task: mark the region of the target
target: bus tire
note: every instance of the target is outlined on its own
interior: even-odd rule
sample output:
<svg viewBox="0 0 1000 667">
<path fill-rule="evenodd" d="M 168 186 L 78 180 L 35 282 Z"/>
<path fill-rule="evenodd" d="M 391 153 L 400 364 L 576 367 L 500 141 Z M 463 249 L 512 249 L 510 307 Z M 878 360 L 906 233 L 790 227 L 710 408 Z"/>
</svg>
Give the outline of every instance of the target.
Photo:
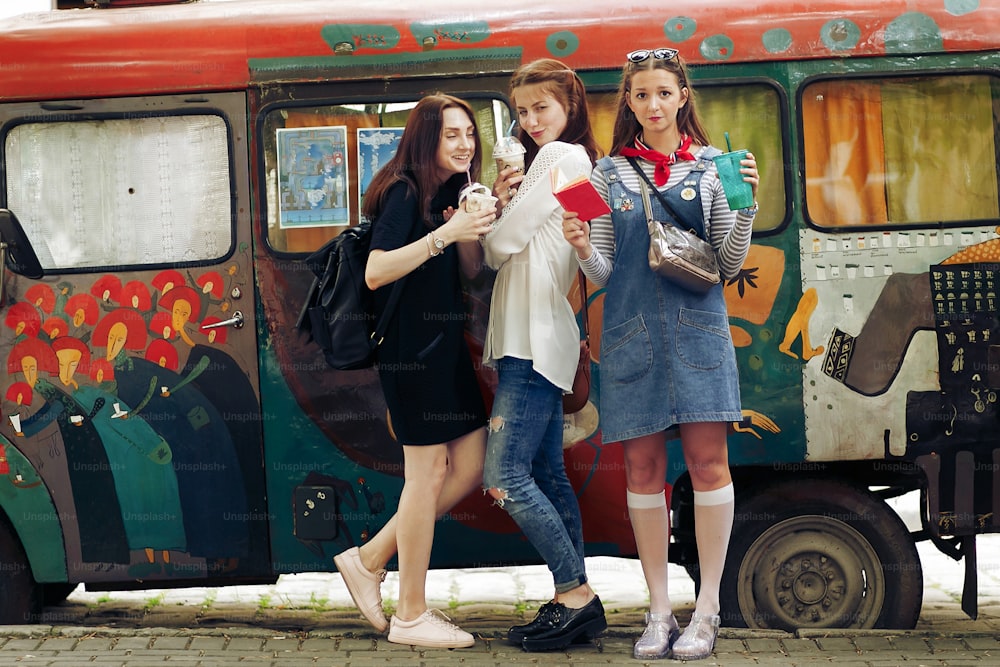
<svg viewBox="0 0 1000 667">
<path fill-rule="evenodd" d="M 868 491 L 835 480 L 803 479 L 782 482 L 737 503 L 736 514 L 720 596 L 723 624 L 736 627 L 768 628 L 793 631 L 799 628 L 914 628 L 922 605 L 923 577 L 919 555 L 904 522 L 882 500 Z"/>
<path fill-rule="evenodd" d="M 53 606 L 58 605 L 65 601 L 72 592 L 77 588 L 78 584 L 72 583 L 46 583 L 42 585 L 42 602 L 44 606 Z"/>
<path fill-rule="evenodd" d="M 0 515 L 0 563 L 3 567 L 0 571 L 0 624 L 10 625 L 35 623 L 39 621 L 42 608 L 42 587 L 35 582 L 29 563 L 17 535 L 4 517 Z"/>
</svg>

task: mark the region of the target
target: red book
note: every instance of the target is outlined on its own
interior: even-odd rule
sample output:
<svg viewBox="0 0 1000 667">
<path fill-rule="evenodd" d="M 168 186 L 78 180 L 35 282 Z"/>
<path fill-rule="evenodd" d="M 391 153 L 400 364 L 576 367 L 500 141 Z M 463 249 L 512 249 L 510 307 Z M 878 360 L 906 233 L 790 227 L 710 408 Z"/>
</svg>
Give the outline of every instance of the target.
<svg viewBox="0 0 1000 667">
<path fill-rule="evenodd" d="M 580 176 L 571 180 L 566 180 L 557 166 L 550 173 L 553 194 L 566 211 L 575 212 L 582 221 L 588 221 L 592 219 L 611 212 L 610 208 L 586 176 Z"/>
</svg>

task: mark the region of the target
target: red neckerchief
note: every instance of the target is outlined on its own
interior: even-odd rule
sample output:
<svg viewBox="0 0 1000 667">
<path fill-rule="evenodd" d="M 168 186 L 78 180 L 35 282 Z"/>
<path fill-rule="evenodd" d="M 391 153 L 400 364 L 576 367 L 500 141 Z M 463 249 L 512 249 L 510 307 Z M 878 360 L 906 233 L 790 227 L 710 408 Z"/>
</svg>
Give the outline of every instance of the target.
<svg viewBox="0 0 1000 667">
<path fill-rule="evenodd" d="M 636 147 L 623 147 L 620 152 L 621 156 L 642 158 L 655 163 L 654 180 L 657 186 L 662 186 L 667 183 L 670 173 L 670 166 L 680 160 L 694 161 L 696 157 L 688 151 L 692 143 L 692 138 L 687 135 L 682 135 L 681 143 L 678 149 L 668 156 L 647 147 L 636 137 L 635 142 Z"/>
</svg>

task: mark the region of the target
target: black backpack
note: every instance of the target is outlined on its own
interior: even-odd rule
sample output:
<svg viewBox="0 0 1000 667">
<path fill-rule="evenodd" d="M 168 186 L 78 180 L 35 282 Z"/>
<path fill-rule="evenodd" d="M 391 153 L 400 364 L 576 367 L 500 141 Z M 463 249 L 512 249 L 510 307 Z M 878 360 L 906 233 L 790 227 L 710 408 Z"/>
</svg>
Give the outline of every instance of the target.
<svg viewBox="0 0 1000 667">
<path fill-rule="evenodd" d="M 376 348 L 380 344 L 400 296 L 405 278 L 396 281 L 382 318 L 375 323 L 373 292 L 365 284 L 365 272 L 372 234 L 371 224 L 367 221 L 345 230 L 304 260 L 315 276 L 296 324 L 297 329 L 305 333 L 320 347 L 329 366 L 339 370 L 353 370 L 369 368 L 374 365 Z"/>
</svg>

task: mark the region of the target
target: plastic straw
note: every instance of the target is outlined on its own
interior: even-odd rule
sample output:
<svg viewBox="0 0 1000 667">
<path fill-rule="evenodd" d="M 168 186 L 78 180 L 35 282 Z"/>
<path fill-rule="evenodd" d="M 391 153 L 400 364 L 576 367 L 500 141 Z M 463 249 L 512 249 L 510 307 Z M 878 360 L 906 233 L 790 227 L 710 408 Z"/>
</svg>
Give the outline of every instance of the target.
<svg viewBox="0 0 1000 667">
<path fill-rule="evenodd" d="M 724 132 L 725 140 L 726 140 L 727 150 L 728 152 L 732 152 L 731 144 L 730 140 L 730 136 L 728 132 Z"/>
<path fill-rule="evenodd" d="M 512 121 L 506 133 L 507 136 L 512 136 L 512 133 L 517 123 L 516 119 Z"/>
</svg>

